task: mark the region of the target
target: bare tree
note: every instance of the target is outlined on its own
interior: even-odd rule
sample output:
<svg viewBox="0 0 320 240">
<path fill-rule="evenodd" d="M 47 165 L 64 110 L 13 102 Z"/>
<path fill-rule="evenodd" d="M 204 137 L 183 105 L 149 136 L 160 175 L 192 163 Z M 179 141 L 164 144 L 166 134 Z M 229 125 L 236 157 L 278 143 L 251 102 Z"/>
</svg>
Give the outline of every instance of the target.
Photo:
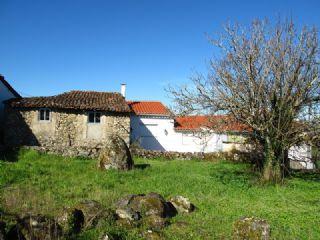
<svg viewBox="0 0 320 240">
<path fill-rule="evenodd" d="M 292 21 L 280 21 L 276 24 L 271 24 L 266 20 L 254 20 L 250 26 L 246 27 L 228 23 L 219 39 L 210 39 L 211 43 L 219 49 L 218 56 L 210 61 L 208 75 L 197 74 L 193 77 L 191 86 L 170 87 L 167 89 L 172 96 L 176 107 L 180 113 L 186 113 L 190 114 L 202 112 L 209 114 L 214 114 L 218 112 L 228 114 L 237 121 L 248 126 L 252 131 L 252 137 L 263 146 L 264 155 L 262 179 L 266 181 L 281 181 L 289 168 L 288 151 L 290 147 L 315 138 L 319 134 L 310 134 L 315 132 L 319 133 L 319 117 L 312 116 L 314 111 L 308 111 L 308 109 L 316 109 L 320 98 L 319 63 L 319 54 L 318 33 L 315 28 L 304 27 L 299 33 Z"/>
</svg>

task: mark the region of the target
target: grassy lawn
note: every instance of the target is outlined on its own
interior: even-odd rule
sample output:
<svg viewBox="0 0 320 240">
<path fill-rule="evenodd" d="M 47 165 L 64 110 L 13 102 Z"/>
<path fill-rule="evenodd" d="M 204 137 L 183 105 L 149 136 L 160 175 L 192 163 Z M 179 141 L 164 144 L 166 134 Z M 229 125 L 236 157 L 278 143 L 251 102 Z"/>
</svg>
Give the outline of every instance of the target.
<svg viewBox="0 0 320 240">
<path fill-rule="evenodd" d="M 120 172 L 114 171 L 104 172 L 96 170 L 96 161 L 87 159 L 75 158 L 65 158 L 52 155 L 41 154 L 30 150 L 21 150 L 17 156 L 17 162 L 0 161 L 0 209 L 11 212 L 30 212 L 54 215 L 64 206 L 71 206 L 84 199 L 94 199 L 109 207 L 122 196 L 127 194 L 157 192 L 168 198 L 175 195 L 182 195 L 187 197 L 196 205 L 197 209 L 194 213 L 178 215 L 172 219 L 172 223 L 164 232 L 166 239 L 231 239 L 232 223 L 241 216 L 257 216 L 268 220 L 271 225 L 272 233 L 272 239 L 320 239 L 320 176 L 307 176 L 305 180 L 300 176 L 294 176 L 287 180 L 284 186 L 261 186 L 256 183 L 256 177 L 250 170 L 249 165 L 230 163 L 222 161 L 217 163 L 194 161 L 172 161 L 135 159 L 136 169 L 128 172 Z M 99 235 L 99 230 L 92 230 L 82 234 L 82 239 L 97 239 Z M 134 233 L 129 232 L 127 238 L 134 238 Z"/>
</svg>

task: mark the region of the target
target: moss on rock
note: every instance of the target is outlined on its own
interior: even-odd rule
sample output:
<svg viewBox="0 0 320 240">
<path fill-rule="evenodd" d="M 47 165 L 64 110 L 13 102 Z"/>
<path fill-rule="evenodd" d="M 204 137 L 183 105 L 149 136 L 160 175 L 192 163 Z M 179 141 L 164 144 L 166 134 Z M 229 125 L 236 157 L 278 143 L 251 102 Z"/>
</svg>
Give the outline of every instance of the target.
<svg viewBox="0 0 320 240">
<path fill-rule="evenodd" d="M 112 135 L 109 139 L 107 143 L 105 148 L 101 149 L 99 157 L 99 168 L 105 170 L 111 169 L 124 170 L 129 170 L 133 168 L 133 162 L 130 151 L 128 147 L 123 139 L 117 135 Z"/>
<path fill-rule="evenodd" d="M 266 220 L 256 218 L 252 217 L 245 217 L 238 220 L 234 223 L 233 230 L 233 239 L 236 240 L 269 240 L 270 238 L 270 227 Z"/>
</svg>

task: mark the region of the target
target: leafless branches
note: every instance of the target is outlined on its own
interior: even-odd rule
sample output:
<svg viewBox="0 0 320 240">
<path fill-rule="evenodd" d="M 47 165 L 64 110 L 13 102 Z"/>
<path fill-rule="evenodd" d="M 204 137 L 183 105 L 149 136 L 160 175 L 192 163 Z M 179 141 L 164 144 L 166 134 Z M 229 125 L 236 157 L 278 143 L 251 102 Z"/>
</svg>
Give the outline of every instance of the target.
<svg viewBox="0 0 320 240">
<path fill-rule="evenodd" d="M 302 141 L 310 140 L 309 136 L 315 137 L 314 131 L 319 133 L 319 117 L 314 110 L 319 108 L 320 91 L 319 70 L 319 52 L 318 33 L 315 28 L 303 27 L 299 33 L 292 21 L 280 21 L 275 25 L 269 24 L 267 20 L 255 20 L 248 28 L 234 24 L 227 24 L 220 38 L 209 41 L 220 49 L 221 58 L 211 60 L 208 76 L 197 74 L 192 79 L 191 87 L 184 86 L 176 88 L 172 87 L 168 88 L 180 113 L 193 113 L 204 112 L 208 114 L 214 114 L 220 111 L 229 114 L 235 119 L 251 128 L 257 140 L 263 144 L 270 140 L 273 149 L 282 151 Z M 275 154 L 280 154 L 277 150 Z"/>
</svg>

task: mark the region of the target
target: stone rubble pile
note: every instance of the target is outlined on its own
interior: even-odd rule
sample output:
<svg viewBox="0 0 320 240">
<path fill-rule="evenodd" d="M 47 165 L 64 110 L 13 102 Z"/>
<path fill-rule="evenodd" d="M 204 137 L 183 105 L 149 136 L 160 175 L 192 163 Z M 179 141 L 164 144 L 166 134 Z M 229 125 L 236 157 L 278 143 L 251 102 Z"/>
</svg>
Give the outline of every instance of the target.
<svg viewBox="0 0 320 240">
<path fill-rule="evenodd" d="M 141 232 L 141 237 L 145 239 L 161 239 L 161 230 L 170 224 L 168 219 L 180 212 L 191 213 L 195 208 L 186 197 L 179 196 L 173 197 L 175 202 L 166 201 L 160 194 L 154 193 L 130 195 L 121 198 L 115 205 L 115 209 L 107 208 L 103 207 L 99 202 L 91 200 L 85 200 L 72 207 L 65 208 L 54 218 L 42 215 L 32 215 L 30 214 L 22 216 L 6 214 L 0 212 L 0 240 L 43 240 L 68 239 L 73 238 L 82 231 L 92 228 L 98 227 L 102 227 L 106 224 L 113 224 L 126 229 L 138 228 Z M 111 234 L 105 233 L 101 239 L 120 239 Z M 177 210 L 174 206 L 179 206 Z"/>
</svg>

